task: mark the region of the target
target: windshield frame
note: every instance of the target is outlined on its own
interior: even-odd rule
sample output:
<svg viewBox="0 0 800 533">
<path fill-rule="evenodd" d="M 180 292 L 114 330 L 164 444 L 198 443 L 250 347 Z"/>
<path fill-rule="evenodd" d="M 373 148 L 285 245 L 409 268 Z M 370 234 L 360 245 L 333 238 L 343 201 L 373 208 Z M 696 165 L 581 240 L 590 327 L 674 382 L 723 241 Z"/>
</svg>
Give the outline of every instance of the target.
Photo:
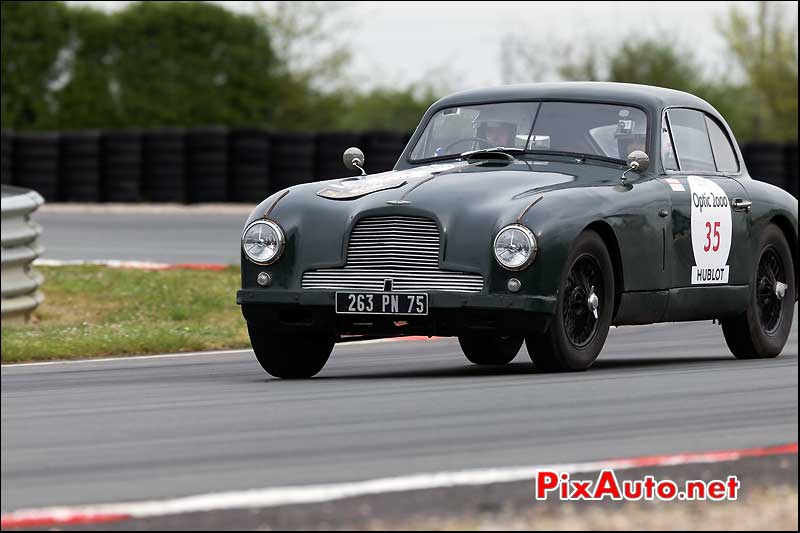
<svg viewBox="0 0 800 533">
<path fill-rule="evenodd" d="M 453 108 L 506 103 L 538 103 L 539 107 L 536 112 L 529 133 L 529 138 L 535 128 L 542 104 L 549 102 L 610 105 L 629 107 L 637 109 L 644 113 L 647 121 L 645 147 L 648 154 L 654 153 L 652 149 L 653 135 L 652 136 L 653 119 L 650 110 L 646 107 L 637 103 L 625 102 L 614 100 L 562 98 L 532 98 L 530 99 L 489 100 L 470 101 L 449 105 L 445 105 L 429 110 L 426 114 L 427 119 L 422 127 L 418 126 L 405 151 L 404 162 L 410 166 L 416 166 L 454 159 L 458 160 L 463 157 L 460 153 L 417 159 L 411 159 L 411 155 L 433 119 L 440 111 Z M 557 157 L 563 157 L 566 152 L 554 150 L 534 150 L 522 149 L 518 156 L 533 155 L 544 155 L 551 154 Z M 628 160 L 612 158 L 598 154 L 584 154 L 575 152 L 576 156 L 599 157 L 626 164 Z"/>
</svg>

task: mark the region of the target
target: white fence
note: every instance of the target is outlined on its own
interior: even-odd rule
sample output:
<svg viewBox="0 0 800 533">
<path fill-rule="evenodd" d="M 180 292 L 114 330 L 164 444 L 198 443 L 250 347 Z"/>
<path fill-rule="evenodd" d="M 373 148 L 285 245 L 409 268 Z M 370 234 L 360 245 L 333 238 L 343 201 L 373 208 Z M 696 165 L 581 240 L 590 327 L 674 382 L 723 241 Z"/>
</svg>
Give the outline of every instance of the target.
<svg viewBox="0 0 800 533">
<path fill-rule="evenodd" d="M 32 312 L 43 301 L 43 296 L 39 289 L 44 277 L 33 269 L 32 262 L 42 253 L 43 248 L 36 242 L 42 228 L 30 219 L 31 214 L 44 203 L 42 196 L 34 191 L 12 187 L 3 186 L 1 199 L 2 231 L 2 254 L 1 263 L 2 275 L 0 289 L 1 314 L 3 321 L 10 318 L 27 320 Z"/>
</svg>

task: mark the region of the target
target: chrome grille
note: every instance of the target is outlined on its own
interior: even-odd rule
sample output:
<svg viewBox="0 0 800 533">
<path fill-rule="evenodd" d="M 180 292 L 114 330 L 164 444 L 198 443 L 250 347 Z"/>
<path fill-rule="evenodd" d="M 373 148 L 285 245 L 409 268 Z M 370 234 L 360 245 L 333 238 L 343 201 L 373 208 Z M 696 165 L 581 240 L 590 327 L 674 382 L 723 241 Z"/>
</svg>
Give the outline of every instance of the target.
<svg viewBox="0 0 800 533">
<path fill-rule="evenodd" d="M 483 287 L 483 277 L 479 274 L 443 270 L 438 267 L 440 240 L 438 228 L 434 221 L 426 218 L 405 216 L 368 217 L 358 222 L 351 233 L 345 267 L 320 269 L 303 273 L 302 289 L 364 290 L 383 291 L 385 279 L 392 279 L 394 291 L 418 291 L 439 290 L 459 292 L 480 292 Z"/>
</svg>

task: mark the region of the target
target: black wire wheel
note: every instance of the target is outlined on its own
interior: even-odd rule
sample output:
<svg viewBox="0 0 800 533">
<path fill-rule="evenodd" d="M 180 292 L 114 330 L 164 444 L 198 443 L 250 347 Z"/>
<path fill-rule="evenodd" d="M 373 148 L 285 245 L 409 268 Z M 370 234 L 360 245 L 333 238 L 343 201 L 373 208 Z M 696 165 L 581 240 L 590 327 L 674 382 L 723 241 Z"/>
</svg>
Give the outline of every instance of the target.
<svg viewBox="0 0 800 533">
<path fill-rule="evenodd" d="M 787 241 L 780 228 L 770 223 L 764 230 L 762 234 L 758 253 L 755 258 L 751 286 L 751 302 L 746 311 L 737 317 L 722 318 L 721 323 L 727 344 L 734 356 L 739 359 L 769 358 L 776 357 L 781 353 L 790 333 L 796 297 L 796 281 L 791 251 Z"/>
<path fill-rule="evenodd" d="M 579 257 L 569 272 L 563 294 L 562 317 L 567 338 L 575 347 L 580 348 L 584 347 L 591 342 L 597 332 L 599 321 L 599 316 L 597 305 L 600 299 L 598 292 L 602 292 L 602 276 L 600 267 L 596 260 L 590 255 L 586 254 Z"/>
<path fill-rule="evenodd" d="M 578 237 L 563 271 L 555 312 L 545 332 L 533 332 L 526 336 L 527 348 L 535 367 L 547 371 L 574 371 L 588 369 L 602 350 L 612 321 L 614 308 L 614 273 L 611 258 L 603 240 L 598 233 L 587 229 Z"/>
<path fill-rule="evenodd" d="M 780 324 L 782 316 L 782 302 L 787 286 L 783 265 L 777 250 L 771 244 L 764 251 L 759 262 L 756 277 L 756 287 L 757 295 L 756 308 L 758 317 L 763 330 L 768 334 L 774 334 Z"/>
</svg>

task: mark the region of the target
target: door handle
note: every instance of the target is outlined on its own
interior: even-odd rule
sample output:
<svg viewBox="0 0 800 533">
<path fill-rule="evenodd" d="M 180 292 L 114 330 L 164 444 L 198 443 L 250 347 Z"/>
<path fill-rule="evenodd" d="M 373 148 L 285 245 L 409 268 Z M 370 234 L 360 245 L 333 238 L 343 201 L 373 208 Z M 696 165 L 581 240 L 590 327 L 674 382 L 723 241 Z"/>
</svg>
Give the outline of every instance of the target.
<svg viewBox="0 0 800 533">
<path fill-rule="evenodd" d="M 752 201 L 742 198 L 734 198 L 731 203 L 733 210 L 749 212 L 752 206 Z"/>
</svg>

